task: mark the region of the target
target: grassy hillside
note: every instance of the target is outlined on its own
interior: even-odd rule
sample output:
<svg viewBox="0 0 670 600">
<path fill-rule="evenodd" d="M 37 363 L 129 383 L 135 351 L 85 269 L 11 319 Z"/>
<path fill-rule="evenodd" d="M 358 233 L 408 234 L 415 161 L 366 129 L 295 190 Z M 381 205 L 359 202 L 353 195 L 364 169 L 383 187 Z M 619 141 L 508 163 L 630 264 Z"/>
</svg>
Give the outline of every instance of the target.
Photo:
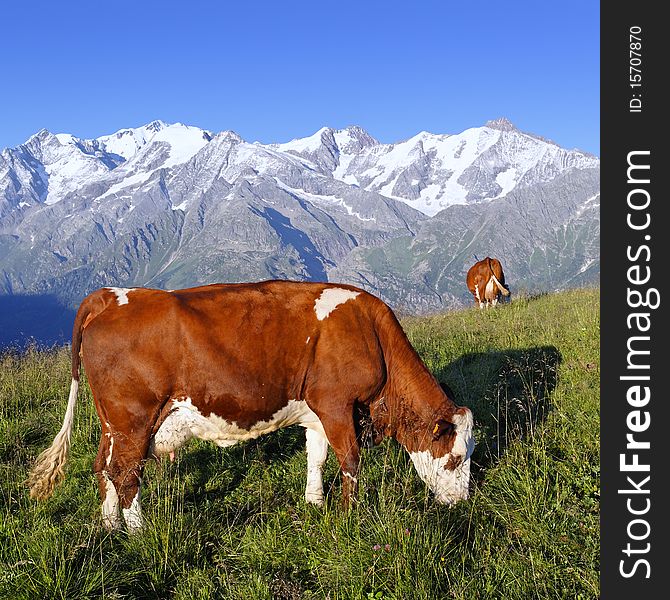
<svg viewBox="0 0 670 600">
<path fill-rule="evenodd" d="M 470 499 L 451 508 L 436 505 L 401 447 L 391 439 L 363 453 L 360 502 L 350 513 L 339 509 L 340 483 L 335 457 L 330 452 L 324 476 L 328 497 L 324 510 L 303 503 L 306 464 L 303 429 L 294 427 L 225 450 L 197 441 L 180 451 L 175 462 L 150 463 L 144 472 L 143 507 L 149 524 L 144 535 L 108 534 L 101 528 L 97 487 L 91 468 L 99 437 L 99 425 L 86 384 L 80 387 L 67 480 L 46 503 L 29 500 L 24 482 L 33 458 L 51 442 L 63 419 L 69 386 L 69 352 L 63 349 L 0 355 L 0 598 L 230 598 L 431 599 L 454 598 L 595 598 L 599 597 L 599 290 L 581 290 L 521 299 L 492 310 L 469 309 L 428 318 L 413 318 L 402 321 L 409 337 L 433 373 L 456 392 L 458 402 L 472 408 L 476 422 L 477 445 L 473 459 L 473 492 Z"/>
</svg>

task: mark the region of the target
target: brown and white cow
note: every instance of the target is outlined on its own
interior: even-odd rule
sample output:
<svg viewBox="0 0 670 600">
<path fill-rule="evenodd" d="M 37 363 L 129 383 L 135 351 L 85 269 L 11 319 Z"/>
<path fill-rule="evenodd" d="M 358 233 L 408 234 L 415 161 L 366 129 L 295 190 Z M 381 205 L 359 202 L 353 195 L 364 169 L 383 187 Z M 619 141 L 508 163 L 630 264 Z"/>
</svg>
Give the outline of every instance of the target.
<svg viewBox="0 0 670 600">
<path fill-rule="evenodd" d="M 468 288 L 473 295 L 477 304 L 481 308 L 496 305 L 501 294 L 506 297 L 510 295 L 510 291 L 505 283 L 505 279 L 502 267 L 500 261 L 495 258 L 487 257 L 477 262 L 467 271 L 466 282 Z"/>
<path fill-rule="evenodd" d="M 85 297 L 76 315 L 72 343 L 72 382 L 64 421 L 50 448 L 39 456 L 28 480 L 33 498 L 47 498 L 62 478 L 68 451 L 82 360 L 103 429 L 94 468 L 101 492 L 103 524 L 111 529 L 121 526 L 119 508 L 129 531 L 141 529 L 140 484 L 145 459 L 170 455 L 191 438 L 210 440 L 223 448 L 296 423 L 306 429 L 307 467 L 306 501 L 320 506 L 324 501 L 322 470 L 330 444 L 341 466 L 343 502 L 347 506 L 356 492 L 360 446 L 355 415 L 368 410 L 376 442 L 389 435 L 405 446 L 418 472 L 440 503 L 452 504 L 468 497 L 470 458 L 474 445 L 472 412 L 456 405 L 440 386 L 410 344 L 391 309 L 379 299 L 353 286 L 302 282 L 270 281 L 252 284 L 220 284 L 173 291 L 139 288 L 103 288 Z"/>
</svg>

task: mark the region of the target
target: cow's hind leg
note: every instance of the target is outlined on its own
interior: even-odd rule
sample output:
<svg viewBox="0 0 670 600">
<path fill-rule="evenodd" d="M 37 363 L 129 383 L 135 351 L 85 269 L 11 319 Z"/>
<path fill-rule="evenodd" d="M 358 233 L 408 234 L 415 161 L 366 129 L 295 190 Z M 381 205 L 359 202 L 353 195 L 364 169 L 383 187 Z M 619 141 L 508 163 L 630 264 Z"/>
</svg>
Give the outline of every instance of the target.
<svg viewBox="0 0 670 600">
<path fill-rule="evenodd" d="M 99 490 L 102 502 L 102 523 L 105 528 L 110 531 L 120 529 L 122 524 L 120 513 L 119 500 L 118 495 L 110 477 L 106 471 L 109 466 L 108 459 L 113 451 L 113 447 L 110 440 L 111 435 L 108 428 L 103 425 L 103 429 L 98 452 L 94 464 L 94 471 L 98 480 Z"/>
<path fill-rule="evenodd" d="M 131 533 L 140 531 L 144 526 L 140 501 L 141 477 L 148 449 L 148 433 L 128 433 L 116 430 L 112 426 L 109 437 L 108 453 L 104 459 L 104 466 L 99 477 L 101 488 L 104 483 L 106 491 L 103 504 L 103 517 L 110 524 L 118 524 L 113 516 L 119 508 L 126 524 L 127 530 Z"/>
<path fill-rule="evenodd" d="M 306 502 L 321 506 L 324 502 L 324 497 L 322 475 L 322 469 L 327 457 L 328 441 L 322 429 L 320 431 L 310 428 L 306 428 L 307 469 L 307 482 L 305 492 L 305 498 Z"/>
<path fill-rule="evenodd" d="M 483 286 L 481 286 L 478 279 L 475 284 L 475 300 L 481 310 L 484 306 L 484 297 L 483 290 L 484 292 Z"/>
</svg>

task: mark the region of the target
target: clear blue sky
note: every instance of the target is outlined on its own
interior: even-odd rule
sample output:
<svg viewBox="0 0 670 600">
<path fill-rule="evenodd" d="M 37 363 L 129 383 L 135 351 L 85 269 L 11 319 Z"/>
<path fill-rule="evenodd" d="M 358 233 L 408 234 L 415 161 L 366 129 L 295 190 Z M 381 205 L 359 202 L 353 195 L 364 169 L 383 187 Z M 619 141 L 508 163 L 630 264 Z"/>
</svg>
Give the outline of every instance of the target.
<svg viewBox="0 0 670 600">
<path fill-rule="evenodd" d="M 277 142 L 311 134 L 322 126 L 341 127 L 356 123 L 383 142 L 399 141 L 424 130 L 436 133 L 455 133 L 504 115 L 519 128 L 551 139 L 562 146 L 600 154 L 599 3 L 593 0 L 550 2 L 531 0 L 412 1 L 340 0 L 335 2 L 202 0 L 113 2 L 40 0 L 27 3 L 12 2 L 3 4 L 0 49 L 0 148 L 17 145 L 42 128 L 91 138 L 158 119 L 195 125 L 215 131 L 232 129 L 248 141 Z"/>
</svg>

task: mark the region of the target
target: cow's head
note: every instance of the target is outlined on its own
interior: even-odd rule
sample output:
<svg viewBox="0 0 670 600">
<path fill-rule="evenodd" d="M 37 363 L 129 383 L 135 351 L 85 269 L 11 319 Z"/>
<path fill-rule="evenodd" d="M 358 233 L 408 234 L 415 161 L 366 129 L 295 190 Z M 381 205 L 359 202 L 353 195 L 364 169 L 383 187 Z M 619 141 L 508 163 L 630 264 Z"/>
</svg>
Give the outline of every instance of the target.
<svg viewBox="0 0 670 600">
<path fill-rule="evenodd" d="M 440 418 L 431 423 L 429 430 L 417 440 L 409 454 L 421 479 L 428 485 L 439 503 L 452 505 L 460 500 L 465 500 L 469 496 L 470 462 L 475 443 L 473 432 L 473 415 L 467 407 L 459 407 L 448 419 Z"/>
<path fill-rule="evenodd" d="M 457 406 L 453 401 L 454 393 L 446 384 L 440 382 L 441 390 L 436 386 L 433 393 L 442 400 L 442 406 L 437 410 L 431 410 L 432 417 L 427 418 L 424 403 L 420 409 L 416 402 L 410 403 L 405 396 L 400 406 L 393 406 L 382 397 L 371 404 L 370 411 L 372 422 L 373 443 L 378 444 L 384 436 L 393 437 L 405 447 L 409 454 L 421 479 L 428 485 L 439 503 L 452 505 L 469 497 L 470 462 L 475 443 L 473 432 L 473 415 L 469 408 Z"/>
</svg>

